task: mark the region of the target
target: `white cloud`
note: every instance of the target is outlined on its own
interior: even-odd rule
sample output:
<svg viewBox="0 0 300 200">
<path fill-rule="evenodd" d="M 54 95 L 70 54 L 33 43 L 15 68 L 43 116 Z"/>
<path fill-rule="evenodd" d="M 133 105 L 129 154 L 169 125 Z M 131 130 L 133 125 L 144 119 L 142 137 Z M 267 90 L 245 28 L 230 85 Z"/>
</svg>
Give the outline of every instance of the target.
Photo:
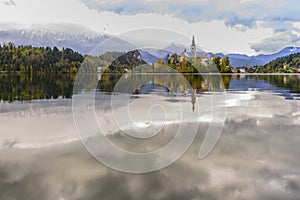
<svg viewBox="0 0 300 200">
<path fill-rule="evenodd" d="M 230 34 L 232 37 L 240 35 L 238 32 L 249 32 L 240 37 L 235 38 L 239 41 L 241 38 L 248 39 L 248 45 L 256 52 L 273 52 L 288 45 L 299 45 L 298 42 L 299 29 L 296 29 L 292 26 L 300 21 L 300 6 L 297 0 L 279 0 L 275 1 L 271 0 L 260 1 L 256 0 L 229 0 L 225 1 L 221 0 L 188 0 L 184 1 L 180 0 L 163 0 L 159 1 L 155 0 L 118 0 L 114 1 L 92 0 L 80 0 L 89 8 L 96 10 L 100 12 L 105 11 L 112 12 L 124 16 L 137 16 L 140 14 L 150 14 L 165 15 L 184 20 L 190 23 L 199 24 L 207 22 L 220 21 L 224 22 L 226 26 L 235 28 L 235 32 Z M 261 43 L 252 41 L 247 37 L 251 31 L 256 31 L 264 27 L 261 34 L 267 33 L 264 38 L 260 38 Z M 224 37 L 225 40 L 221 41 L 223 45 L 235 46 L 235 44 L 243 45 L 245 43 L 241 41 L 232 42 L 231 38 L 225 36 L 231 30 L 223 27 Z M 274 34 L 270 36 L 268 31 L 271 27 Z M 259 23 L 262 27 L 257 27 Z M 230 44 L 225 42 L 230 40 Z"/>
<path fill-rule="evenodd" d="M 297 0 L 279 0 L 275 1 L 271 0 L 260 1 L 254 0 L 229 0 L 225 1 L 221 0 L 200 0 L 202 1 L 188 0 L 184 1 L 180 0 L 164 0 L 158 1 L 150 0 L 117 0 L 113 1 L 95 0 L 80 0 L 90 8 L 100 11 L 107 11 L 117 13 L 123 15 L 133 15 L 141 13 L 145 13 L 168 14 L 178 18 L 181 18 L 190 22 L 217 20 L 224 20 L 229 25 L 235 25 L 240 24 L 251 27 L 258 21 L 300 21 L 299 10 L 300 12 L 300 7 Z"/>
<path fill-rule="evenodd" d="M 15 2 L 12 0 L 2 0 L 2 3 L 7 6 L 16 6 Z"/>
<path fill-rule="evenodd" d="M 293 31 L 289 32 L 284 32 L 278 33 L 257 43 L 250 44 L 250 47 L 256 51 L 257 52 L 266 53 L 271 52 L 275 52 L 280 51 L 283 47 L 292 46 L 300 46 L 300 44 L 299 29 L 298 32 Z"/>
<path fill-rule="evenodd" d="M 189 38 L 195 34 L 199 46 L 208 51 L 219 52 L 229 52 L 253 54 L 257 52 L 275 52 L 282 44 L 282 47 L 289 45 L 295 40 L 294 35 L 299 37 L 300 5 L 294 0 L 267 0 L 263 1 L 255 0 L 187 0 L 185 1 L 179 0 L 68 0 L 14 0 L 16 6 L 8 6 L 0 2 L 0 29 L 12 27 L 27 28 L 40 28 L 52 29 L 58 31 L 62 29 L 76 32 L 85 30 L 88 31 L 104 32 L 115 35 L 135 29 L 147 27 L 153 27 L 171 29 L 182 33 Z M 276 48 L 264 47 L 267 41 L 278 38 L 278 35 L 291 39 L 277 43 Z M 11 0 L 3 0 L 2 2 L 11 2 Z M 66 24 L 72 24 L 72 28 Z"/>
</svg>

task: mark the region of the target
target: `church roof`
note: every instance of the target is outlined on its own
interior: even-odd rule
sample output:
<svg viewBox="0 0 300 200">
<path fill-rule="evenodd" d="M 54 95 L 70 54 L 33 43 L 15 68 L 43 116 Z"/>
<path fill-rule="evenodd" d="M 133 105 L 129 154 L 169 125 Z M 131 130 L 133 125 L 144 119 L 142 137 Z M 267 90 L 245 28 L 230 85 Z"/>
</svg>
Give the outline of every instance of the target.
<svg viewBox="0 0 300 200">
<path fill-rule="evenodd" d="M 189 55 L 185 52 L 187 51 L 183 51 L 180 55 L 180 57 L 189 57 Z"/>
<path fill-rule="evenodd" d="M 198 56 L 200 57 L 198 58 L 204 59 L 208 59 L 208 56 L 204 54 L 202 54 Z"/>
</svg>

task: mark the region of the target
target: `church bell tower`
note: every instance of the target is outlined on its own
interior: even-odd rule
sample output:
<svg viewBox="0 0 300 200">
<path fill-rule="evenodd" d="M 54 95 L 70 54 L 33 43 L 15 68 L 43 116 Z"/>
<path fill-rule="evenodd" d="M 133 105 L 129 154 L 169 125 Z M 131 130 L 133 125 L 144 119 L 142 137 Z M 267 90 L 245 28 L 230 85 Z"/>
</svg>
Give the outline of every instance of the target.
<svg viewBox="0 0 300 200">
<path fill-rule="evenodd" d="M 196 57 L 196 47 L 194 35 L 192 39 L 191 52 L 191 57 L 193 61 Z"/>
</svg>

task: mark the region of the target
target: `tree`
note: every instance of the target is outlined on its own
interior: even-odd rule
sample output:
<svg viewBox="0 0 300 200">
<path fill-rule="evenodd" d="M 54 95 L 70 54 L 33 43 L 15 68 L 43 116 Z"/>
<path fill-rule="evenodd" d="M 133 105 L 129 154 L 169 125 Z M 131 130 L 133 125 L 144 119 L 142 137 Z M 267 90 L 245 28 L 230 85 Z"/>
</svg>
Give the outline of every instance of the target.
<svg viewBox="0 0 300 200">
<path fill-rule="evenodd" d="M 221 57 L 212 57 L 212 59 L 217 68 L 220 73 L 221 70 L 221 59 L 222 61 Z"/>
<path fill-rule="evenodd" d="M 224 73 L 228 73 L 232 72 L 232 66 L 231 68 L 229 57 L 224 57 L 226 58 L 223 58 L 221 62 L 221 66 L 220 69 L 221 67 L 221 72 Z"/>
</svg>

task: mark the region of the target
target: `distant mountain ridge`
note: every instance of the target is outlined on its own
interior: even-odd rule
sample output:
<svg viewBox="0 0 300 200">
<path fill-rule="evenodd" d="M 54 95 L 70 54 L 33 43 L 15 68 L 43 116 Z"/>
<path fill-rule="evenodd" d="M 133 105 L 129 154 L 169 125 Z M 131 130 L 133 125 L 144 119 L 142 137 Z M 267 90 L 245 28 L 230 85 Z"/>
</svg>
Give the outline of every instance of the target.
<svg viewBox="0 0 300 200">
<path fill-rule="evenodd" d="M 33 30 L 0 30 L 0 43 L 5 43 L 12 42 L 16 45 L 28 45 L 45 47 L 46 46 L 56 46 L 60 48 L 70 48 L 82 54 L 100 55 L 109 51 L 118 51 L 123 52 L 139 48 L 125 41 L 107 34 L 91 33 L 80 33 L 82 34 L 56 32 Z M 273 54 L 262 54 L 255 56 L 250 56 L 243 54 L 232 54 L 214 53 L 208 52 L 207 56 L 217 56 L 224 57 L 228 56 L 233 67 L 249 66 L 253 66 L 257 65 L 262 66 L 277 58 L 300 52 L 300 47 L 287 47 L 282 50 Z M 166 55 L 175 53 L 180 54 L 185 48 L 189 50 L 188 45 L 176 44 L 170 41 L 170 45 L 168 45 L 162 49 L 154 50 L 156 49 L 143 50 L 139 50 L 143 59 L 144 60 L 149 63 L 153 63 L 159 59 L 165 58 Z M 200 49 L 197 53 L 200 54 L 206 53 Z M 101 48 L 95 48 L 102 42 Z M 106 43 L 102 41 L 107 41 L 107 39 L 112 39 Z"/>
<path fill-rule="evenodd" d="M 273 54 L 262 54 L 255 56 L 249 56 L 245 54 L 227 54 L 219 53 L 205 52 L 201 50 L 201 49 L 197 51 L 197 54 L 207 54 L 209 57 L 214 56 L 218 56 L 223 58 L 227 56 L 229 57 L 231 65 L 234 67 L 251 66 L 261 66 L 265 65 L 271 61 L 281 57 L 287 56 L 291 54 L 299 53 L 300 51 L 300 47 L 295 47 L 291 46 L 285 48 L 278 52 Z M 166 47 L 165 46 L 165 51 L 161 50 L 160 51 L 165 53 L 165 56 L 167 53 L 171 54 L 175 53 L 179 54 L 186 48 L 184 45 L 180 45 L 172 43 L 172 44 Z M 153 54 L 158 57 L 163 58 L 163 55 L 161 55 Z"/>
<path fill-rule="evenodd" d="M 298 53 L 300 52 L 300 47 L 295 47 L 289 46 L 291 47 L 287 47 L 280 51 L 276 53 L 272 54 L 262 54 L 255 56 L 249 56 L 245 54 L 233 54 L 213 53 L 206 53 L 209 57 L 214 56 L 218 56 L 222 58 L 228 56 L 230 60 L 231 65 L 236 68 L 236 67 L 251 66 L 263 66 L 275 59 L 293 54 Z"/>
<path fill-rule="evenodd" d="M 227 55 L 230 59 L 232 66 L 237 67 L 249 65 L 247 66 L 261 66 L 265 65 L 275 59 L 293 54 L 298 53 L 300 52 L 300 47 L 295 47 L 289 46 L 291 47 L 287 47 L 280 51 L 276 53 L 272 54 L 262 54 L 255 56 L 251 56 L 236 54 L 229 54 Z"/>
<path fill-rule="evenodd" d="M 59 49 L 66 48 L 70 48 L 82 54 L 88 54 L 100 43 L 111 36 L 101 34 L 91 33 L 74 34 L 68 33 L 58 33 L 46 31 L 28 30 L 0 30 L 0 43 L 4 43 L 13 42 L 16 46 L 23 45 L 30 45 L 40 47 L 44 47 L 49 46 L 53 47 L 55 46 L 61 48 Z"/>
</svg>

